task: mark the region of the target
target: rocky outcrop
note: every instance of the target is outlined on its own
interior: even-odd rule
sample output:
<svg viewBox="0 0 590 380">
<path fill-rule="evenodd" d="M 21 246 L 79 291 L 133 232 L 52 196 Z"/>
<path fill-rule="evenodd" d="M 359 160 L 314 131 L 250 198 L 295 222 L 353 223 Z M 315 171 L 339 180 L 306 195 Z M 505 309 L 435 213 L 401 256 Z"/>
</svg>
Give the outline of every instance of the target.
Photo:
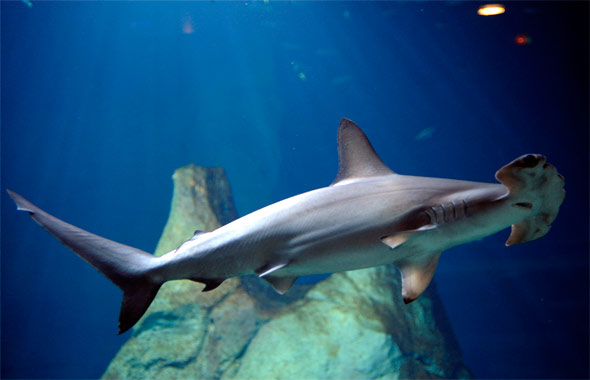
<svg viewBox="0 0 590 380">
<path fill-rule="evenodd" d="M 464 365 L 457 345 L 433 285 L 413 304 L 404 305 L 400 295 L 399 275 L 392 265 L 334 274 L 324 281 L 311 285 L 296 285 L 284 296 L 277 295 L 265 282 L 253 277 L 226 280 L 217 290 L 200 294 L 203 285 L 189 281 L 176 281 L 164 284 L 155 300 L 104 374 L 104 379 L 314 379 L 467 378 L 471 375 Z M 174 174 L 174 194 L 170 216 L 156 251 L 158 255 L 170 251 L 192 236 L 194 229 L 211 230 L 236 218 L 229 185 L 222 169 L 208 169 L 191 165 L 178 169 Z"/>
</svg>

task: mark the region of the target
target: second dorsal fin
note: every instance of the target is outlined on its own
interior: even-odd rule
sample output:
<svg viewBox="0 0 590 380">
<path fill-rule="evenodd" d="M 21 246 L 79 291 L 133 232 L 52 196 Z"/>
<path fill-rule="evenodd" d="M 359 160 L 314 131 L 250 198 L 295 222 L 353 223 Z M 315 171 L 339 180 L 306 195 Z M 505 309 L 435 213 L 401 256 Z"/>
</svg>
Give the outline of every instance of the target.
<svg viewBox="0 0 590 380">
<path fill-rule="evenodd" d="M 188 240 L 184 242 L 180 245 L 178 247 L 176 250 L 177 251 L 185 244 L 189 242 L 194 240 L 200 236 L 207 233 L 207 232 L 200 230 L 195 230 L 194 233 L 194 235 Z"/>
<path fill-rule="evenodd" d="M 378 156 L 367 138 L 363 132 L 355 123 L 348 119 L 343 118 L 340 123 L 338 133 L 338 147 L 339 167 L 337 176 L 332 185 L 337 185 L 339 182 L 350 179 L 361 178 L 394 174 L 394 172 L 385 165 Z"/>
</svg>

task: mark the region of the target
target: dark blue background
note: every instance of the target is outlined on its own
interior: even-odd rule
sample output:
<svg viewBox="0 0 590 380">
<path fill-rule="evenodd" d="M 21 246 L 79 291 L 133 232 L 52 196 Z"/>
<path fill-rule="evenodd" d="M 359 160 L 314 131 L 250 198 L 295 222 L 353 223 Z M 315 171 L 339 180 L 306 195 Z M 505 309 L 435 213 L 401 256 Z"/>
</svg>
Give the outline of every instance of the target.
<svg viewBox="0 0 590 380">
<path fill-rule="evenodd" d="M 32 9 L 20 2 L 2 2 L 2 144 L 2 258 L 2 378 L 97 378 L 129 335 L 116 336 L 120 294 L 117 288 L 19 212 L 3 191 L 13 189 L 56 216 L 105 237 L 152 252 L 166 222 L 172 191 L 171 175 L 175 168 L 189 163 L 226 167 L 241 215 L 283 198 L 331 183 L 337 168 L 335 137 L 339 118 L 348 116 L 362 126 L 385 162 L 398 173 L 493 182 L 494 171 L 522 153 L 545 153 L 566 179 L 567 197 L 550 233 L 539 241 L 507 248 L 503 245 L 509 231 L 451 250 L 443 255 L 435 279 L 468 365 L 478 378 L 588 377 L 588 137 L 588 3 L 508 3 L 506 14 L 487 18 L 476 15 L 478 4 L 465 2 L 375 3 L 270 3 L 140 3 L 34 2 Z M 531 43 L 521 47 L 513 41 L 520 32 L 530 35 Z M 431 137 L 416 138 L 427 127 Z"/>
</svg>

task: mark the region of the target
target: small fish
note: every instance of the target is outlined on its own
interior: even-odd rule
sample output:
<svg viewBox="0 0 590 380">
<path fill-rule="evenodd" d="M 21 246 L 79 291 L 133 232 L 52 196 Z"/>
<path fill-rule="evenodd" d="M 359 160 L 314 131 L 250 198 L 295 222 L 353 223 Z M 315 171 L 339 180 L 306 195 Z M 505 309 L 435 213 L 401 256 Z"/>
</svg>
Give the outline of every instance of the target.
<svg viewBox="0 0 590 380">
<path fill-rule="evenodd" d="M 423 129 L 415 136 L 415 140 L 417 141 L 430 138 L 432 137 L 435 131 L 435 128 L 433 127 L 428 127 Z"/>
<path fill-rule="evenodd" d="M 338 132 L 339 172 L 330 186 L 297 195 L 263 208 L 210 232 L 196 231 L 193 237 L 174 250 L 160 257 L 95 235 L 67 223 L 43 211 L 18 194 L 8 190 L 18 209 L 29 213 L 33 219 L 68 247 L 107 277 L 123 291 L 123 299 L 119 320 L 119 334 L 127 331 L 139 320 L 151 303 L 163 283 L 170 280 L 188 279 L 205 284 L 203 291 L 213 290 L 228 278 L 255 273 L 282 294 L 289 290 L 298 277 L 358 269 L 392 263 L 400 269 L 402 282 L 401 297 L 406 304 L 418 298 L 430 283 L 442 252 L 451 247 L 479 239 L 511 226 L 512 230 L 506 244 L 510 245 L 538 239 L 547 233 L 565 196 L 563 178 L 541 155 L 531 154 L 520 157 L 500 169 L 495 176 L 502 183 L 483 183 L 402 175 L 394 172 L 383 163 L 360 128 L 349 119 L 342 119 Z"/>
<path fill-rule="evenodd" d="M 21 0 L 27 7 L 32 8 L 33 6 L 32 2 L 29 0 Z"/>
</svg>

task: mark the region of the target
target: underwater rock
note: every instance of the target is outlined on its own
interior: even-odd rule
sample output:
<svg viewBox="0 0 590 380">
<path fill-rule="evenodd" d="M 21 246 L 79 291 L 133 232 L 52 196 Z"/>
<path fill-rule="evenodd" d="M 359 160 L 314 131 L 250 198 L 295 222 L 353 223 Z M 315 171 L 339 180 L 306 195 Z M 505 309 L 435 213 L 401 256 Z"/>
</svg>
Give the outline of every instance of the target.
<svg viewBox="0 0 590 380">
<path fill-rule="evenodd" d="M 471 374 L 462 361 L 459 349 L 433 283 L 419 299 L 407 306 L 401 299 L 399 274 L 393 265 L 334 274 L 324 281 L 310 285 L 297 284 L 283 296 L 277 295 L 266 282 L 252 276 L 230 279 L 211 292 L 201 293 L 202 284 L 186 280 L 165 283 L 148 310 L 102 376 L 106 379 L 177 379 L 181 378 L 218 379 L 283 379 L 356 378 L 371 379 L 416 378 L 470 378 Z M 191 237 L 195 229 L 212 230 L 236 218 L 230 187 L 223 169 L 190 165 L 179 169 L 173 174 L 174 192 L 170 216 L 156 250 L 157 256 L 169 252 Z"/>
</svg>

